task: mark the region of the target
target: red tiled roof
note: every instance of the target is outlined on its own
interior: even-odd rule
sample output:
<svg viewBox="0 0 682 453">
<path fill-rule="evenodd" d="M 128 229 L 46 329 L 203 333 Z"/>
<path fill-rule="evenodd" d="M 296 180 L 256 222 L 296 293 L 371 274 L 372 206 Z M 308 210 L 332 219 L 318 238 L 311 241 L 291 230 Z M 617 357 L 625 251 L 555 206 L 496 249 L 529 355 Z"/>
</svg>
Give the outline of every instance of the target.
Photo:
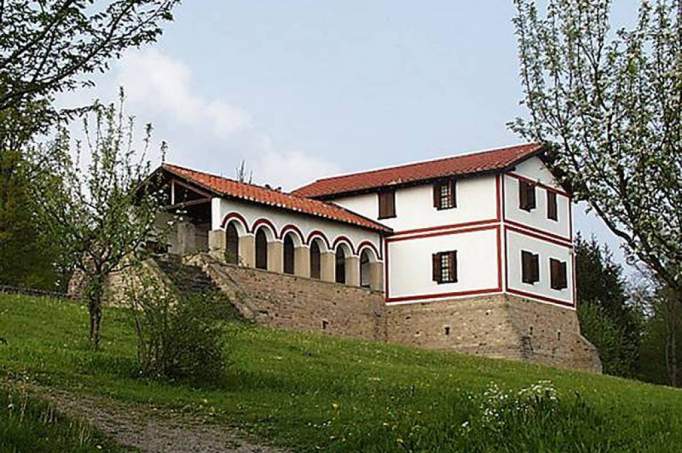
<svg viewBox="0 0 682 453">
<path fill-rule="evenodd" d="M 320 179 L 292 192 L 293 194 L 304 197 L 324 197 L 373 189 L 381 187 L 396 186 L 451 176 L 460 176 L 502 170 L 514 165 L 538 152 L 542 149 L 542 145 L 532 143 L 527 144 L 455 156 L 446 158 L 345 175 Z"/>
<path fill-rule="evenodd" d="M 193 183 L 200 187 L 215 193 L 238 199 L 289 210 L 331 220 L 338 221 L 377 231 L 390 232 L 390 228 L 347 210 L 335 204 L 301 197 L 255 185 L 243 183 L 227 178 L 206 173 L 170 164 L 163 164 L 162 168 L 170 173 Z"/>
</svg>

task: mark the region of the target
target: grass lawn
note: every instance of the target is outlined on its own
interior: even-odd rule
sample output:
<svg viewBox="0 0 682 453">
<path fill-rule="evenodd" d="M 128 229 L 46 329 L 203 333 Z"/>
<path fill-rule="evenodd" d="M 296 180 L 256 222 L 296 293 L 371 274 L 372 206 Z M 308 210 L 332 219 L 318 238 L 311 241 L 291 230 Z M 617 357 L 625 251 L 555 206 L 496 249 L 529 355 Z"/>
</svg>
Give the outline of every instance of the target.
<svg viewBox="0 0 682 453">
<path fill-rule="evenodd" d="M 0 294 L 0 334 L 9 344 L 0 346 L 0 374 L 70 391 L 108 396 L 125 402 L 149 404 L 211 416 L 216 422 L 239 426 L 269 441 L 299 451 L 469 451 L 682 451 L 682 391 L 615 378 L 555 369 L 540 366 L 308 334 L 288 332 L 239 324 L 227 325 L 231 363 L 228 377 L 219 388 L 199 388 L 136 378 L 135 340 L 128 314 L 125 310 L 107 309 L 103 318 L 103 351 L 95 353 L 86 344 L 87 311 L 84 307 L 64 301 Z M 529 388 L 543 379 L 552 382 L 540 388 Z"/>
</svg>

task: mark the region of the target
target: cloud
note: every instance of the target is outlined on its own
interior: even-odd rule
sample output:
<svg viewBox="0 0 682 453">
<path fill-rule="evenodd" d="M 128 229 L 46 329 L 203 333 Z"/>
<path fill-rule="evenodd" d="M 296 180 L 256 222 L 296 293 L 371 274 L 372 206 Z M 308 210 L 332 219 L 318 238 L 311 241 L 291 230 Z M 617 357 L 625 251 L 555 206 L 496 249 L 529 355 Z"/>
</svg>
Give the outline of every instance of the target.
<svg viewBox="0 0 682 453">
<path fill-rule="evenodd" d="M 119 71 L 115 82 L 125 88 L 127 97 L 131 102 L 144 105 L 149 112 L 161 114 L 187 126 L 198 127 L 209 125 L 209 129 L 217 138 L 226 139 L 233 133 L 251 126 L 251 117 L 243 110 L 217 99 L 205 99 L 193 92 L 190 67 L 165 55 L 153 48 L 144 51 L 127 53 L 118 65 Z"/>
<path fill-rule="evenodd" d="M 238 164 L 244 159 L 254 175 L 254 182 L 290 190 L 320 177 L 339 172 L 339 168 L 334 164 L 303 150 L 282 149 L 275 144 L 266 131 L 262 130 L 246 109 L 229 103 L 222 99 L 201 93 L 195 85 L 191 68 L 182 62 L 156 49 L 151 49 L 129 51 L 112 67 L 112 71 L 97 79 L 95 89 L 77 91 L 64 96 L 60 101 L 63 106 L 84 105 L 97 98 L 106 103 L 115 101 L 119 87 L 123 87 L 126 94 L 126 111 L 135 116 L 138 129 L 137 138 L 141 137 L 142 125 L 148 123 L 154 125 L 154 140 L 168 142 L 167 161 L 234 178 Z M 74 124 L 72 128 L 77 136 L 81 124 Z"/>
</svg>

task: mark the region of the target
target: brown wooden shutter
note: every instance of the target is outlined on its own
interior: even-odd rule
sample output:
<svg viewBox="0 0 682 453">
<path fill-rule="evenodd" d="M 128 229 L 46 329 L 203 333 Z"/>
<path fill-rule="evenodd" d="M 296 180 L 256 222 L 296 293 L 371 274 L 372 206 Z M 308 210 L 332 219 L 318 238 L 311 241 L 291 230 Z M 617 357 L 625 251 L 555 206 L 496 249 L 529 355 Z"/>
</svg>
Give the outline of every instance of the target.
<svg viewBox="0 0 682 453">
<path fill-rule="evenodd" d="M 378 209 L 379 213 L 378 215 L 379 219 L 385 218 L 386 217 L 385 212 L 386 208 L 385 206 L 384 193 L 379 191 L 378 196 Z"/>
<path fill-rule="evenodd" d="M 538 282 L 540 278 L 539 277 L 539 255 L 535 254 L 536 255 L 532 255 L 532 279 L 533 283 Z"/>
<path fill-rule="evenodd" d="M 453 282 L 457 282 L 458 280 L 457 267 L 457 251 L 450 251 L 449 254 L 450 274 L 452 283 Z"/>
<path fill-rule="evenodd" d="M 559 269 L 560 273 L 559 283 L 562 289 L 566 288 L 568 287 L 567 280 L 567 263 L 565 262 L 561 262 L 560 265 Z"/>
<path fill-rule="evenodd" d="M 528 199 L 527 201 L 528 193 L 528 192 L 526 188 L 526 183 L 523 181 L 519 180 L 519 208 L 524 210 L 527 209 Z"/>
<path fill-rule="evenodd" d="M 560 262 L 554 259 L 550 259 L 550 284 L 552 289 L 560 289 L 558 281 L 559 279 L 559 268 Z"/>
<path fill-rule="evenodd" d="M 530 263 L 531 253 L 524 251 L 522 251 L 522 282 L 527 283 L 531 283 L 531 268 Z"/>
<path fill-rule="evenodd" d="M 536 196 L 535 185 L 531 184 L 532 183 L 527 183 L 527 189 L 528 193 L 527 197 L 528 207 L 527 209 L 531 210 L 535 208 L 536 206 Z"/>
<path fill-rule="evenodd" d="M 391 190 L 393 191 L 387 192 L 388 203 L 387 214 L 390 217 L 395 217 L 395 191 Z"/>
<path fill-rule="evenodd" d="M 558 220 L 557 197 L 556 193 L 550 190 L 547 190 L 547 217 L 552 220 Z"/>
<path fill-rule="evenodd" d="M 449 183 L 450 185 L 450 190 L 452 202 L 451 203 L 451 207 L 456 207 L 457 205 L 456 189 L 457 183 L 455 179 L 451 179 Z"/>
<path fill-rule="evenodd" d="M 436 209 L 441 209 L 441 183 L 434 183 L 433 188 L 433 204 Z"/>
<path fill-rule="evenodd" d="M 395 217 L 395 191 L 385 191 L 379 192 L 378 196 L 379 204 L 379 219 Z"/>
<path fill-rule="evenodd" d="M 432 280 L 440 283 L 442 279 L 441 262 L 441 257 L 439 253 L 433 253 L 432 256 Z"/>
</svg>

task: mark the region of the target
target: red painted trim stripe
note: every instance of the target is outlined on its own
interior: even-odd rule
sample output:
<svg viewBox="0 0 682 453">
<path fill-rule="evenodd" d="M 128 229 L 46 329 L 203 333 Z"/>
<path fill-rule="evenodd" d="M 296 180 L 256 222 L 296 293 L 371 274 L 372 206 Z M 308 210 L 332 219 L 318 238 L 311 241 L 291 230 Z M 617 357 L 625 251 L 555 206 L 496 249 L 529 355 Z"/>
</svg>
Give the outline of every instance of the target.
<svg viewBox="0 0 682 453">
<path fill-rule="evenodd" d="M 502 292 L 501 288 L 492 288 L 488 289 L 472 290 L 464 291 L 443 293 L 420 295 L 396 297 L 386 297 L 385 301 L 388 303 L 406 301 L 429 300 L 438 298 L 457 297 L 472 295 L 478 295 L 496 293 Z"/>
<path fill-rule="evenodd" d="M 439 231 L 425 234 L 408 236 L 406 237 L 390 237 L 386 239 L 387 243 L 425 238 L 429 237 L 449 235 L 454 235 L 464 233 L 474 232 L 487 230 L 491 230 L 499 227 L 499 224 L 495 223 L 495 224 L 471 228 L 442 231 Z"/>
<path fill-rule="evenodd" d="M 562 241 L 571 242 L 571 237 L 566 237 L 562 236 L 540 229 L 518 222 L 511 220 L 506 220 L 506 224 L 512 225 L 516 227 L 525 229 L 534 233 L 541 234 L 553 239 Z"/>
<path fill-rule="evenodd" d="M 397 236 L 408 234 L 427 232 L 443 230 L 473 226 L 486 224 L 493 223 L 498 221 L 498 219 L 491 218 L 493 219 L 488 219 L 475 221 L 458 223 L 438 226 L 433 227 L 429 227 L 407 230 L 398 231 L 389 236 L 389 238 L 393 238 Z"/>
<path fill-rule="evenodd" d="M 569 302 L 545 296 L 523 291 L 514 289 L 509 287 L 507 290 L 508 293 L 530 298 L 541 300 L 547 302 L 555 303 L 556 304 L 573 308 L 576 306 Z"/>
<path fill-rule="evenodd" d="M 250 232 L 248 224 L 244 217 L 240 214 L 236 212 L 232 212 L 225 215 L 222 221 L 221 228 L 225 228 L 230 220 L 235 219 L 241 222 L 246 232 L 248 233 Z"/>
<path fill-rule="evenodd" d="M 390 290 L 389 281 L 389 257 L 388 242 L 384 239 L 384 266 L 385 270 L 384 274 L 385 286 L 385 300 L 389 299 L 389 288 Z"/>
<path fill-rule="evenodd" d="M 538 239 L 545 242 L 554 243 L 552 244 L 563 246 L 572 250 L 573 246 L 571 242 L 564 240 L 561 241 L 538 234 L 532 232 L 525 229 L 519 228 L 510 225 L 506 225 L 506 230 L 512 231 L 520 234 Z"/>
<path fill-rule="evenodd" d="M 496 220 L 499 222 L 501 219 L 501 178 L 500 174 L 496 174 Z"/>
<path fill-rule="evenodd" d="M 502 274 L 503 270 L 502 268 L 503 264 L 502 257 L 502 245 L 501 230 L 501 226 L 498 225 L 496 233 L 497 239 L 497 256 L 498 278 L 498 286 L 501 290 L 503 287 Z"/>
</svg>

